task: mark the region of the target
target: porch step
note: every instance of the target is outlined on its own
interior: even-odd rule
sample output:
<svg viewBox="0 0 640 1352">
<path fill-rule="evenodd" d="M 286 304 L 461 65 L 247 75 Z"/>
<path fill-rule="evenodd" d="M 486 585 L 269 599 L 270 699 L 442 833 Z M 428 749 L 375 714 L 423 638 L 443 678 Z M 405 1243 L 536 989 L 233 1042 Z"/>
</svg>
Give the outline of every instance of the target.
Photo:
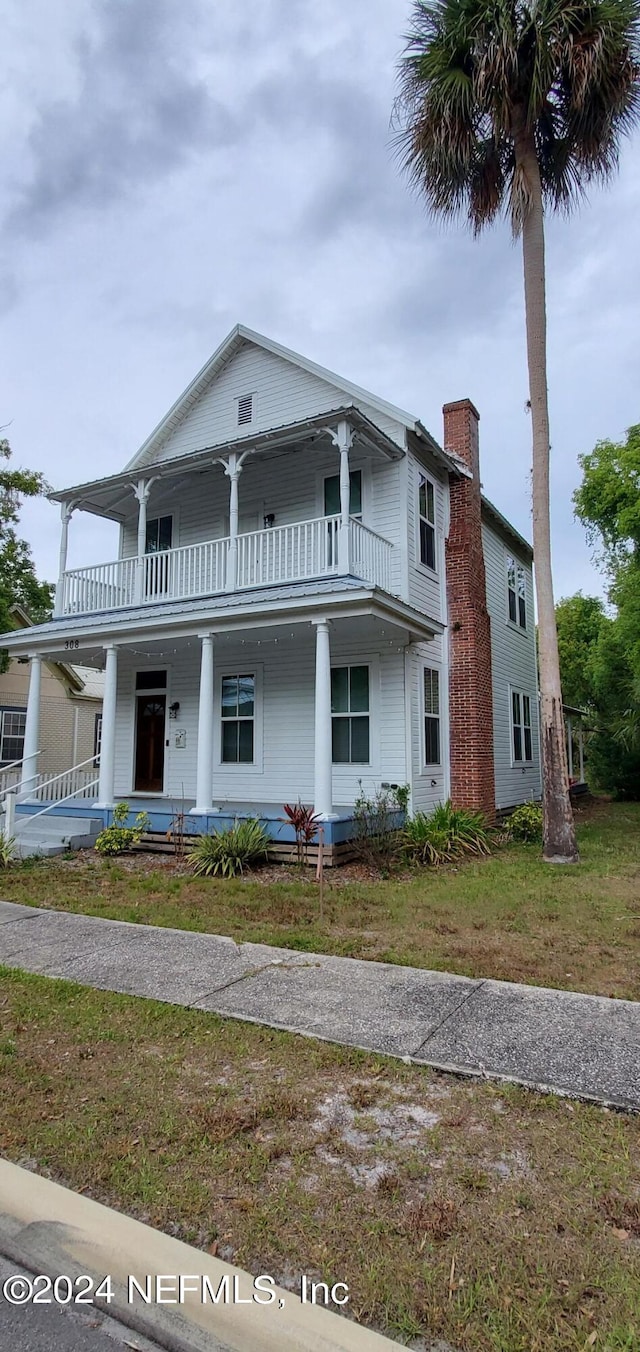
<svg viewBox="0 0 640 1352">
<path fill-rule="evenodd" d="M 15 853 L 17 858 L 40 857 L 47 857 L 63 853 L 70 849 L 90 848 L 104 825 L 100 818 L 71 817 L 62 815 L 35 817 L 28 814 L 17 814 L 14 827 Z"/>
</svg>

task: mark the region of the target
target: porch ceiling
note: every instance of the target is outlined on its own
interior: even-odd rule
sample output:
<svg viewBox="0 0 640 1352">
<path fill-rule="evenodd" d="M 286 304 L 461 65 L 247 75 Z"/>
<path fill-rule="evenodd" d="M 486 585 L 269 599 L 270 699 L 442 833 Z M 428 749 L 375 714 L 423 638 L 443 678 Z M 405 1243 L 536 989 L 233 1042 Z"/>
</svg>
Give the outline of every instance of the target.
<svg viewBox="0 0 640 1352">
<path fill-rule="evenodd" d="M 327 411 L 310 418 L 259 433 L 204 447 L 196 451 L 164 461 L 147 464 L 141 468 L 124 472 L 51 493 L 50 501 L 74 503 L 75 508 L 115 520 L 124 520 L 127 513 L 122 509 L 130 504 L 132 486 L 141 478 L 164 480 L 202 471 L 214 465 L 218 458 L 232 451 L 257 455 L 266 460 L 286 449 L 304 451 L 330 427 L 346 417 L 357 432 L 357 445 L 391 460 L 401 458 L 405 453 L 399 445 L 388 437 L 355 406 L 348 404 Z"/>
<path fill-rule="evenodd" d="M 0 636 L 0 644 L 17 656 L 35 654 L 102 666 L 105 644 L 114 643 L 123 649 L 144 647 L 146 653 L 159 652 L 170 643 L 172 650 L 197 644 L 199 634 L 214 633 L 218 642 L 276 640 L 309 629 L 318 618 L 347 623 L 355 639 L 388 628 L 392 642 L 428 640 L 444 630 L 442 624 L 421 614 L 398 599 L 351 577 L 327 581 L 258 589 L 250 592 L 181 603 L 159 603 L 151 607 L 60 619 L 23 631 Z"/>
</svg>

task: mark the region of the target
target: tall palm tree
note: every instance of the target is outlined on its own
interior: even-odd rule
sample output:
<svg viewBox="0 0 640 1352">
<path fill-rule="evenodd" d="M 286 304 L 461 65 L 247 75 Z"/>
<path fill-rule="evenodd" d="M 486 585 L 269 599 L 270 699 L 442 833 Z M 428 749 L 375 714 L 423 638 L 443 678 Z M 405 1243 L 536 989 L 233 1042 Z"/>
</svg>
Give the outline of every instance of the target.
<svg viewBox="0 0 640 1352">
<path fill-rule="evenodd" d="M 414 0 L 411 26 L 400 62 L 396 117 L 402 161 L 434 216 L 453 217 L 464 211 L 475 235 L 503 212 L 510 217 L 514 237 L 522 236 L 529 386 L 533 441 L 533 531 L 539 635 L 545 860 L 572 863 L 578 858 L 569 794 L 551 568 L 549 497 L 549 425 L 547 388 L 544 209 L 570 210 L 591 180 L 606 180 L 616 167 L 621 136 L 631 129 L 639 113 L 639 41 L 640 0 Z"/>
</svg>

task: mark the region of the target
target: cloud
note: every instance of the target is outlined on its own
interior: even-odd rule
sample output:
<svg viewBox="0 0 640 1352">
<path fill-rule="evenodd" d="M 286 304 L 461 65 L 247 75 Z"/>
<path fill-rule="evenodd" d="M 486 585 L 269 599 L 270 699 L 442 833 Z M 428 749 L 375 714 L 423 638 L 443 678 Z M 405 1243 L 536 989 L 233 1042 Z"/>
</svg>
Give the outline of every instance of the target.
<svg viewBox="0 0 640 1352">
<path fill-rule="evenodd" d="M 100 0 L 94 12 L 94 31 L 84 30 L 75 43 L 77 87 L 65 95 L 43 101 L 28 137 L 24 155 L 31 169 L 7 221 L 9 232 L 46 232 L 58 219 L 82 208 L 104 208 L 123 196 L 141 191 L 150 180 L 167 179 L 199 146 L 229 144 L 236 133 L 232 115 L 218 102 L 194 66 L 193 29 L 199 18 L 198 0 L 182 0 L 180 7 L 168 0 Z"/>
</svg>

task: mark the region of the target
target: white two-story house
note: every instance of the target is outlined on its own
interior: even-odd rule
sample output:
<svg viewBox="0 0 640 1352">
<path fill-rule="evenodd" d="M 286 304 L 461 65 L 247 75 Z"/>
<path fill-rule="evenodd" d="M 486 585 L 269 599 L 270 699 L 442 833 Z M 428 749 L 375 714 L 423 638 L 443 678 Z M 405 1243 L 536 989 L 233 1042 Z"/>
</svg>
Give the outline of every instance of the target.
<svg viewBox="0 0 640 1352">
<path fill-rule="evenodd" d="M 260 335 L 237 325 L 122 471 L 52 494 L 63 514 L 60 571 L 54 619 L 28 631 L 0 636 L 0 646 L 30 659 L 31 673 L 22 773 L 21 809 L 28 812 L 40 741 L 40 663 L 68 659 L 105 670 L 98 782 L 54 810 L 97 812 L 106 820 L 119 799 L 146 809 L 160 830 L 181 807 L 192 815 L 192 829 L 205 830 L 246 813 L 258 814 L 282 837 L 282 804 L 301 799 L 322 814 L 328 843 L 350 838 L 354 799 L 380 785 L 409 785 L 412 810 L 425 810 L 449 797 L 489 813 L 541 794 L 531 547 L 480 493 L 476 410 L 467 399 L 445 407 L 444 450 L 416 418 Z M 66 569 L 67 535 L 79 510 L 116 521 L 120 532 L 119 556 L 99 566 Z"/>
</svg>

